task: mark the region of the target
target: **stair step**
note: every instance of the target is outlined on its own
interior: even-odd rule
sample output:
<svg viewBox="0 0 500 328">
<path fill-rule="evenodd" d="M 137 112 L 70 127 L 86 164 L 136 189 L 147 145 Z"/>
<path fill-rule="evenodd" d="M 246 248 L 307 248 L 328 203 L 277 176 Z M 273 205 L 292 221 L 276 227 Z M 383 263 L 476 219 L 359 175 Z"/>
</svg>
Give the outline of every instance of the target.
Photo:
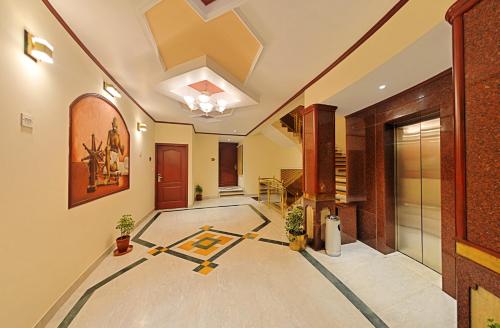
<svg viewBox="0 0 500 328">
<path fill-rule="evenodd" d="M 337 193 L 342 192 L 346 192 L 346 185 L 343 186 L 341 185 L 336 184 L 336 187 Z"/>
<path fill-rule="evenodd" d="M 219 193 L 220 198 L 221 197 L 236 196 L 243 196 L 244 194 L 244 192 L 226 192 L 222 193 Z"/>
<path fill-rule="evenodd" d="M 335 181 L 340 183 L 344 183 L 348 182 L 345 180 L 347 180 L 345 176 L 336 176 Z"/>
<path fill-rule="evenodd" d="M 220 187 L 219 190 L 219 195 L 220 197 L 229 196 L 244 195 L 244 189 L 238 186 L 233 186 L 235 187 Z"/>
</svg>

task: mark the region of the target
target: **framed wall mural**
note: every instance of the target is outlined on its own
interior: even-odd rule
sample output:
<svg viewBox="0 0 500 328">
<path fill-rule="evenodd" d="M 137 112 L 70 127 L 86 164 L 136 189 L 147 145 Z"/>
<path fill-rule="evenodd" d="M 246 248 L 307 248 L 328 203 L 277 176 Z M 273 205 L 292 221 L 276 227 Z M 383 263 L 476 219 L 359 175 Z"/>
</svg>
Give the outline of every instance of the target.
<svg viewBox="0 0 500 328">
<path fill-rule="evenodd" d="M 130 168 L 129 164 L 130 144 L 130 135 L 125 122 L 115 105 L 99 94 L 84 94 L 76 99 L 70 106 L 69 157 L 69 186 L 68 207 L 71 208 L 114 193 L 128 189 L 130 182 Z"/>
</svg>

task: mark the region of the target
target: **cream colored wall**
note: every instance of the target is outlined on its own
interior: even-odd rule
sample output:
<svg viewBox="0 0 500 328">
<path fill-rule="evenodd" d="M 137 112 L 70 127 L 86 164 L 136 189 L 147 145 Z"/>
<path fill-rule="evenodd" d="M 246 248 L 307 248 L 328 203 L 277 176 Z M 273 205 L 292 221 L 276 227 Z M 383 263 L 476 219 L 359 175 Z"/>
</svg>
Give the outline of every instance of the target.
<svg viewBox="0 0 500 328">
<path fill-rule="evenodd" d="M 184 125 L 161 123 L 155 123 L 155 143 L 188 144 L 188 206 L 192 205 L 194 200 L 193 179 L 193 143 L 194 133 L 193 129 L 191 125 Z"/>
<path fill-rule="evenodd" d="M 305 91 L 305 106 L 317 103 L 321 103 L 369 73 L 409 46 L 436 26 L 444 21 L 444 17 L 447 10 L 456 0 L 419 0 L 417 1 L 410 1 L 404 6 L 383 26 L 348 57 Z"/>
<path fill-rule="evenodd" d="M 132 214 L 136 220 L 141 219 L 154 208 L 154 162 L 148 159 L 154 156 L 154 140 L 153 123 L 126 96 L 115 102 L 128 126 L 131 137 L 131 176 L 130 189 L 68 210 L 68 160 L 69 104 L 83 93 L 100 93 L 105 76 L 71 38 L 39 0 L 1 0 L 0 5 L 0 98 L 2 102 L 0 117 L 2 124 L 0 135 L 0 179 L 1 183 L 0 196 L 2 235 L 0 239 L 0 250 L 2 257 L 0 304 L 0 321 L 2 327 L 33 327 L 74 281 L 113 243 L 116 237 L 115 222 L 123 214 Z M 25 27 L 50 41 L 55 47 L 54 64 L 36 63 L 23 54 L 23 31 Z M 31 113 L 34 120 L 34 127 L 31 131 L 20 128 L 20 112 Z M 138 121 L 149 124 L 150 131 L 140 134 L 134 127 Z"/>
<path fill-rule="evenodd" d="M 345 155 L 346 151 L 346 127 L 345 116 L 335 115 L 335 140 L 336 146 L 340 148 L 340 149 Z"/>
<path fill-rule="evenodd" d="M 247 137 L 242 141 L 243 147 L 243 175 L 245 190 L 246 194 L 258 194 L 258 177 L 273 177 L 280 178 L 280 170 L 288 168 L 302 168 L 302 155 L 298 148 L 294 146 L 290 147 L 282 147 L 273 142 L 262 134 L 258 134 Z"/>
<path fill-rule="evenodd" d="M 218 197 L 218 164 L 219 166 L 218 153 L 219 137 L 215 135 L 199 134 L 195 134 L 194 138 L 193 153 L 193 185 L 199 184 L 204 188 L 203 195 L 205 197 Z"/>
</svg>

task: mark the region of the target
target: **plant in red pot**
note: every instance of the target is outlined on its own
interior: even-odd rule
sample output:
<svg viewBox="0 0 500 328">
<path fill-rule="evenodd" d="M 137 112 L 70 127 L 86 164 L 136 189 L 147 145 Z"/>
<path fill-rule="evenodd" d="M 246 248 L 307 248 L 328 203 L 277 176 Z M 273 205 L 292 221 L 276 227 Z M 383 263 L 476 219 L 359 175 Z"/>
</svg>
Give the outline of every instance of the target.
<svg viewBox="0 0 500 328">
<path fill-rule="evenodd" d="M 195 191 L 196 201 L 201 201 L 202 199 L 203 188 L 202 188 L 199 184 L 195 186 Z"/>
<path fill-rule="evenodd" d="M 114 252 L 114 255 L 117 256 L 123 255 L 129 253 L 133 247 L 130 243 L 130 234 L 134 228 L 135 223 L 131 215 L 127 214 L 122 216 L 119 220 L 116 227 L 117 230 L 120 230 L 120 236 L 116 240 L 117 248 Z"/>
</svg>

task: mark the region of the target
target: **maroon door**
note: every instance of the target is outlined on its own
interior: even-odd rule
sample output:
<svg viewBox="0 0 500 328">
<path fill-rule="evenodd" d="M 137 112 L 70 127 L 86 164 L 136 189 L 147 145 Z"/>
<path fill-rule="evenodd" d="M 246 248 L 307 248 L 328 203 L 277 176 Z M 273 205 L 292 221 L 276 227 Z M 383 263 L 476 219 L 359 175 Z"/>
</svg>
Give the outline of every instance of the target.
<svg viewBox="0 0 500 328">
<path fill-rule="evenodd" d="M 156 209 L 166 209 L 187 207 L 188 156 L 188 152 L 187 145 L 165 144 L 156 144 Z"/>
<path fill-rule="evenodd" d="M 226 186 L 238 186 L 237 163 L 237 143 L 219 143 L 219 186 L 223 187 Z"/>
</svg>

